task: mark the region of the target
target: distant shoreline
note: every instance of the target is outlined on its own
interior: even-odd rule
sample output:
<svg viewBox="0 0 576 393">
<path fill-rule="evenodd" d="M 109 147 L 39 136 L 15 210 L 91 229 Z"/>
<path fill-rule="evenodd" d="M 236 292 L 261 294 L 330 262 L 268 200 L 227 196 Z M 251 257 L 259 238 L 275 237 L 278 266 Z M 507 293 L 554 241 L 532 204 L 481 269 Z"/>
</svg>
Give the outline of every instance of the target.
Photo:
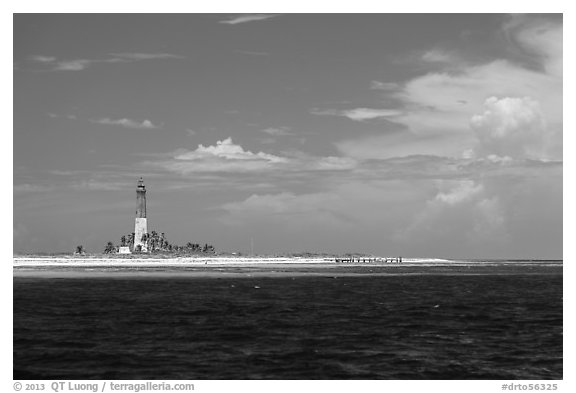
<svg viewBox="0 0 576 393">
<path fill-rule="evenodd" d="M 109 258 L 103 257 L 81 258 L 39 257 L 13 257 L 14 266 L 114 266 L 122 267 L 123 266 L 203 266 L 207 265 L 218 266 L 253 266 L 276 265 L 340 265 L 343 263 L 337 263 L 335 258 L 308 258 L 264 257 L 192 257 L 170 258 Z M 372 262 L 372 264 L 383 264 L 386 262 Z"/>
<path fill-rule="evenodd" d="M 189 266 L 260 266 L 275 265 L 292 266 L 313 265 L 318 266 L 322 265 L 333 266 L 397 266 L 401 265 L 460 266 L 495 264 L 499 265 L 506 264 L 547 264 L 562 265 L 563 260 L 485 260 L 481 261 L 467 260 L 453 260 L 433 258 L 403 258 L 401 263 L 387 261 L 383 258 L 377 260 L 365 258 L 361 258 L 357 261 L 345 263 L 341 262 L 340 258 L 268 257 L 233 257 L 203 256 L 168 258 L 138 257 L 125 258 L 97 256 L 85 257 L 70 257 L 19 256 L 13 258 L 13 266 L 17 268 L 58 266 L 67 267 L 87 267 L 91 266 L 102 267 L 136 267 Z"/>
<path fill-rule="evenodd" d="M 247 278 L 270 277 L 337 277 L 435 275 L 463 275 L 510 274 L 562 274 L 563 266 L 561 261 L 509 261 L 477 262 L 440 259 L 403 259 L 402 263 L 371 262 L 339 263 L 333 258 L 270 258 L 254 257 L 250 258 L 238 257 L 193 257 L 164 259 L 144 258 L 121 259 L 115 258 L 92 258 L 16 257 L 13 261 L 13 278 L 21 278 L 146 278 Z"/>
</svg>

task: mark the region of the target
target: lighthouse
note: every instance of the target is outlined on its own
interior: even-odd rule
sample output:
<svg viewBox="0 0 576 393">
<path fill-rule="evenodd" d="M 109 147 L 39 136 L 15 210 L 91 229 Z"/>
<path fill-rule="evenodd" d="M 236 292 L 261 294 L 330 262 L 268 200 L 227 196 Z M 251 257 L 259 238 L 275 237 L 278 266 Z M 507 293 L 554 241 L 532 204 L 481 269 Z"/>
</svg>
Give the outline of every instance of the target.
<svg viewBox="0 0 576 393">
<path fill-rule="evenodd" d="M 142 178 L 140 178 L 137 185 L 136 194 L 136 210 L 134 244 L 134 251 L 138 250 L 140 245 L 140 251 L 147 252 L 147 246 L 145 240 L 143 243 L 142 239 L 143 235 L 148 233 L 147 228 L 146 205 L 146 189 Z"/>
</svg>

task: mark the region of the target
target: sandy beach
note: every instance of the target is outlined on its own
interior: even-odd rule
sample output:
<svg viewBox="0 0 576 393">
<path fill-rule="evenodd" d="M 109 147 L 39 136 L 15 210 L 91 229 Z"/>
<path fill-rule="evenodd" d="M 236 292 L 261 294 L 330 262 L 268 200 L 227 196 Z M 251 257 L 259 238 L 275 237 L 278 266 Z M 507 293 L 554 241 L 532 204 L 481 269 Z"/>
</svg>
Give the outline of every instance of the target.
<svg viewBox="0 0 576 393">
<path fill-rule="evenodd" d="M 216 256 L 206 257 L 153 258 L 149 257 L 137 258 L 111 258 L 95 256 L 82 258 L 78 257 L 67 257 L 18 256 L 13 258 L 13 264 L 14 268 L 59 266 L 64 267 L 150 267 L 175 266 L 180 267 L 207 266 L 222 267 L 220 266 L 253 267 L 277 266 L 296 267 L 305 265 L 322 266 L 403 266 L 411 265 L 426 266 L 464 266 L 480 264 L 495 264 L 499 265 L 506 264 L 562 264 L 562 261 L 518 260 L 454 260 L 435 258 L 403 258 L 401 263 L 386 261 L 382 258 L 373 259 L 364 258 L 354 262 L 337 262 L 335 258 L 306 258 L 284 257 L 220 257 Z"/>
<path fill-rule="evenodd" d="M 308 276 L 343 277 L 363 275 L 388 276 L 393 275 L 489 274 L 495 270 L 502 274 L 522 271 L 529 274 L 535 269 L 552 272 L 562 268 L 562 261 L 465 261 L 434 259 L 403 259 L 403 263 L 393 263 L 380 261 L 344 263 L 328 258 L 288 258 L 238 257 L 148 258 L 134 258 L 129 259 L 96 257 L 84 258 L 35 257 L 14 257 L 13 262 L 13 277 L 74 278 L 90 277 L 95 278 L 149 277 L 209 277 L 225 278 L 256 277 L 297 277 Z"/>
<path fill-rule="evenodd" d="M 248 268 L 279 268 L 296 269 L 308 267 L 323 268 L 338 267 L 385 266 L 392 267 L 416 265 L 421 266 L 451 266 L 468 265 L 475 262 L 440 259 L 404 258 L 401 263 L 387 261 L 383 258 L 373 259 L 361 259 L 352 263 L 338 261 L 334 258 L 301 258 L 279 257 L 192 257 L 170 258 L 117 258 L 95 257 L 80 258 L 48 257 L 13 257 L 13 266 L 16 270 L 30 268 L 59 268 L 126 268 L 170 268 L 203 267 L 220 268 L 225 267 Z"/>
</svg>

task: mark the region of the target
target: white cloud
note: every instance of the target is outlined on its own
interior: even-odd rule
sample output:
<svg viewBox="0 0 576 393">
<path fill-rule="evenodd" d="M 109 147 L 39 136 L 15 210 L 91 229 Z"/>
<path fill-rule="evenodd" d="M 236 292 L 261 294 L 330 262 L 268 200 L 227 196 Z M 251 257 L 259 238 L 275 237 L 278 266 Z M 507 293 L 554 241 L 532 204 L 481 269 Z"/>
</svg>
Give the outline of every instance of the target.
<svg viewBox="0 0 576 393">
<path fill-rule="evenodd" d="M 515 98 L 507 97 L 503 98 L 491 97 L 486 100 L 484 113 L 473 116 L 470 123 L 478 139 L 477 153 L 482 156 L 490 155 L 505 156 L 516 158 L 531 158 L 535 159 L 546 158 L 551 158 L 551 148 L 559 143 L 555 139 L 560 138 L 561 145 L 561 135 L 549 130 L 538 102 L 529 97 Z"/>
<path fill-rule="evenodd" d="M 402 157 L 414 155 L 425 155 L 452 156 L 461 151 L 465 150 L 471 143 L 472 136 L 466 134 L 458 135 L 421 135 L 408 131 L 399 131 L 380 135 L 350 139 L 337 142 L 335 144 L 339 151 L 346 156 L 358 159 L 388 159 L 394 157 Z"/>
<path fill-rule="evenodd" d="M 397 83 L 393 82 L 388 82 L 372 81 L 370 85 L 370 88 L 375 90 L 379 90 L 392 91 L 397 90 L 401 88 L 401 85 Z"/>
<path fill-rule="evenodd" d="M 521 52 L 535 64 L 520 64 L 504 59 L 497 59 L 486 63 L 471 65 L 465 62 L 447 63 L 442 72 L 437 69 L 444 63 L 434 64 L 435 71 L 408 80 L 398 89 L 372 82 L 372 87 L 383 91 L 386 102 L 395 101 L 402 106 L 402 111 L 388 118 L 407 127 L 409 133 L 402 137 L 388 135 L 339 142 L 338 146 L 344 154 L 352 153 L 355 157 L 364 149 L 370 152 L 371 158 L 378 158 L 377 146 L 382 147 L 382 158 L 394 153 L 388 147 L 390 142 L 401 145 L 403 154 L 425 154 L 426 146 L 422 144 L 423 137 L 430 137 L 431 150 L 428 154 L 442 154 L 450 156 L 461 156 L 463 151 L 472 148 L 477 142 L 476 135 L 471 132 L 470 118 L 484 110 L 484 103 L 491 97 L 529 97 L 539 104 L 540 118 L 547 126 L 547 136 L 555 135 L 550 142 L 556 151 L 561 150 L 561 138 L 563 113 L 562 90 L 562 23 L 536 17 L 523 17 L 504 27 L 513 39 L 509 51 Z M 440 60 L 457 55 L 432 50 L 424 55 L 431 60 Z M 322 114 L 346 115 L 346 111 L 331 111 Z"/>
<path fill-rule="evenodd" d="M 508 239 L 509 235 L 507 232 L 505 217 L 502 205 L 499 199 L 496 196 L 483 199 L 476 203 L 475 207 L 477 216 L 472 229 L 472 237 L 467 240 L 472 241 L 477 241 L 496 236 L 496 241 L 501 242 Z"/>
<path fill-rule="evenodd" d="M 504 31 L 507 33 L 511 40 L 515 41 L 526 50 L 537 56 L 546 73 L 558 77 L 562 77 L 563 73 L 563 27 L 561 22 L 553 21 L 543 17 L 528 15 L 513 15 L 509 21 L 504 25 Z"/>
<path fill-rule="evenodd" d="M 310 163 L 309 169 L 314 170 L 350 170 L 355 168 L 358 166 L 358 162 L 354 159 L 347 157 L 341 157 L 329 156 L 327 157 L 321 157 L 315 160 Z"/>
<path fill-rule="evenodd" d="M 147 120 L 139 121 L 126 118 L 119 119 L 102 118 L 100 119 L 90 121 L 97 124 L 123 126 L 121 127 L 136 129 L 157 129 L 161 127 L 157 125 L 154 125 L 151 121 Z"/>
<path fill-rule="evenodd" d="M 421 59 L 426 62 L 433 63 L 447 63 L 451 62 L 455 60 L 453 56 L 447 52 L 439 49 L 434 49 L 427 51 L 422 54 Z"/>
<path fill-rule="evenodd" d="M 82 59 L 60 60 L 52 56 L 33 56 L 29 59 L 38 63 L 44 64 L 50 67 L 47 71 L 80 71 L 86 69 L 94 64 L 101 63 L 127 63 L 150 60 L 167 59 L 180 59 L 184 58 L 183 56 L 166 53 L 136 53 L 111 53 L 109 58 L 99 59 Z"/>
<path fill-rule="evenodd" d="M 79 190 L 84 190 L 107 191 L 112 191 L 126 189 L 126 183 L 122 182 L 112 182 L 100 181 L 93 179 L 83 180 L 78 182 L 71 185 L 72 188 Z"/>
<path fill-rule="evenodd" d="M 243 149 L 243 147 L 234 143 L 230 137 L 221 141 L 217 141 L 215 145 L 210 146 L 198 145 L 197 149 L 190 151 L 180 151 L 170 160 L 152 164 L 177 173 L 186 174 L 196 172 L 245 172 L 260 171 L 272 169 L 278 165 L 287 163 L 289 159 L 262 152 L 255 153 Z"/>
<path fill-rule="evenodd" d="M 258 214 L 285 214 L 296 215 L 314 212 L 320 210 L 320 206 L 325 206 L 330 203 L 334 203 L 339 197 L 327 193 L 323 193 L 296 195 L 293 193 L 284 192 L 277 194 L 266 194 L 262 195 L 254 194 L 243 201 L 230 203 L 223 205 L 224 209 L 232 213 L 239 214 L 255 213 Z"/>
<path fill-rule="evenodd" d="M 90 66 L 95 61 L 86 59 L 76 59 L 78 60 L 61 61 L 57 63 L 53 69 L 55 71 L 78 71 L 83 70 Z"/>
<path fill-rule="evenodd" d="M 312 114 L 321 115 L 326 115 L 343 116 L 355 121 L 363 121 L 375 119 L 380 118 L 386 118 L 398 116 L 402 114 L 402 112 L 397 110 L 389 109 L 360 108 L 359 108 L 347 110 L 334 110 L 330 109 L 326 110 L 315 109 L 311 111 Z"/>
<path fill-rule="evenodd" d="M 478 254 L 477 247 L 496 247 L 504 245 L 508 237 L 504 212 L 498 197 L 494 195 L 490 195 L 482 184 L 469 180 L 449 181 L 438 182 L 438 193 L 425 204 L 423 209 L 418 213 L 410 226 L 406 229 L 398 232 L 397 238 L 418 247 L 422 247 L 433 250 L 436 244 L 443 244 L 445 248 L 447 244 L 453 244 L 454 249 L 468 249 L 469 254 Z M 484 254 L 490 254 L 494 250 L 487 249 Z"/>
<path fill-rule="evenodd" d="M 73 114 L 63 115 L 59 115 L 51 112 L 47 114 L 50 118 L 55 119 L 60 118 L 64 118 L 69 120 L 73 120 L 77 119 L 77 116 Z"/>
<path fill-rule="evenodd" d="M 288 136 L 293 134 L 290 132 L 290 128 L 286 127 L 272 127 L 261 130 L 261 132 L 274 136 Z"/>
<path fill-rule="evenodd" d="M 184 58 L 183 56 L 166 53 L 112 53 L 109 55 L 115 58 L 137 61 L 142 60 L 167 59 L 180 59 Z"/>
<path fill-rule="evenodd" d="M 470 117 L 481 109 L 485 100 L 492 96 L 529 96 L 547 104 L 542 108 L 546 117 L 553 121 L 561 121 L 562 111 L 562 80 L 555 77 L 519 67 L 505 60 L 498 60 L 488 64 L 470 67 L 458 74 L 438 73 L 431 73 L 414 79 L 405 84 L 403 91 L 397 94 L 396 98 L 402 100 L 409 108 L 404 116 L 399 116 L 396 120 L 407 124 L 415 133 L 444 132 L 448 131 L 459 132 L 468 130 L 468 121 Z"/>
<path fill-rule="evenodd" d="M 234 225 L 278 228 L 270 235 L 285 238 L 284 231 L 293 242 L 303 245 L 310 241 L 314 250 L 323 249 L 323 241 L 333 249 L 335 242 L 340 243 L 342 251 L 350 251 L 350 233 L 360 233 L 364 235 L 354 239 L 352 246 L 360 251 L 370 251 L 362 248 L 363 244 L 377 244 L 388 252 L 398 248 L 392 246 L 392 236 L 395 230 L 395 225 L 405 225 L 408 221 L 410 212 L 422 199 L 418 186 L 411 182 L 397 181 L 354 181 L 329 185 L 329 189 L 307 193 L 283 192 L 271 194 L 254 194 L 243 200 L 224 204 L 222 208 L 227 214 L 220 219 L 225 223 Z M 396 206 L 388 209 L 384 206 Z"/>
<path fill-rule="evenodd" d="M 516 45 L 512 50 L 523 51 L 535 62 L 541 64 L 542 70 L 538 71 L 503 59 L 499 59 L 483 64 L 470 66 L 462 65 L 454 72 L 434 72 L 413 79 L 406 83 L 402 92 L 395 96 L 409 106 L 413 109 L 398 121 L 404 121 L 415 133 L 446 130 L 459 131 L 467 130 L 468 120 L 471 115 L 480 111 L 485 100 L 490 97 L 531 97 L 542 104 L 542 115 L 550 123 L 562 123 L 562 22 L 554 22 L 536 17 L 517 17 L 504 27 Z"/>
<path fill-rule="evenodd" d="M 56 59 L 55 57 L 49 56 L 35 55 L 37 56 L 31 56 L 31 59 L 34 61 L 42 63 L 50 63 L 55 61 Z"/>
<path fill-rule="evenodd" d="M 230 19 L 220 21 L 219 23 L 232 25 L 250 22 L 256 21 L 260 21 L 265 20 L 278 16 L 277 14 L 252 14 L 250 15 L 241 15 L 229 18 Z"/>
<path fill-rule="evenodd" d="M 51 189 L 51 188 L 47 186 L 35 184 L 18 184 L 13 186 L 13 190 L 14 194 L 20 194 L 37 193 L 41 193 L 52 190 Z"/>
<path fill-rule="evenodd" d="M 280 156 L 262 152 L 255 153 L 244 149 L 241 145 L 235 144 L 231 138 L 227 138 L 221 141 L 217 141 L 215 145 L 205 146 L 201 144 L 194 150 L 179 150 L 173 153 L 173 157 L 169 160 L 164 160 L 156 162 L 146 162 L 142 165 L 159 168 L 184 175 L 199 172 L 219 172 L 223 173 L 248 172 L 265 172 L 284 173 L 288 172 L 299 173 L 314 171 L 345 171 L 354 169 L 358 162 L 352 158 L 327 156 L 328 157 L 318 157 L 310 156 L 300 153 L 284 156 Z"/>
<path fill-rule="evenodd" d="M 489 154 L 486 158 L 489 162 L 497 164 L 508 165 L 513 163 L 514 161 L 511 157 L 507 156 L 499 156 L 495 154 Z"/>
<path fill-rule="evenodd" d="M 453 187 L 447 190 L 442 190 L 435 196 L 434 201 L 449 205 L 453 205 L 461 203 L 471 199 L 483 191 L 483 187 L 471 181 L 460 181 Z"/>
<path fill-rule="evenodd" d="M 174 158 L 181 160 L 196 160 L 211 157 L 221 158 L 229 160 L 261 160 L 273 163 L 286 162 L 286 159 L 262 152 L 254 153 L 245 150 L 239 145 L 234 144 L 231 138 L 228 138 L 217 142 L 215 146 L 209 146 L 205 147 L 201 143 L 196 150 L 178 155 Z"/>
</svg>

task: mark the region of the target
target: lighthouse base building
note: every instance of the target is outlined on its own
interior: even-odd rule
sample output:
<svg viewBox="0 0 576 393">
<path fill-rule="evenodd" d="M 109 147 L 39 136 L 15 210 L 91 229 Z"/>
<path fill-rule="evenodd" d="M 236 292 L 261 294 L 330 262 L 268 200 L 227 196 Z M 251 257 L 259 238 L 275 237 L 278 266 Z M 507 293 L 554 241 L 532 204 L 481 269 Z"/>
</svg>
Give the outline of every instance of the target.
<svg viewBox="0 0 576 393">
<path fill-rule="evenodd" d="M 147 227 L 147 218 L 138 218 L 138 216 L 135 220 L 135 231 L 134 250 L 139 250 L 143 252 L 147 252 L 147 247 L 146 242 L 142 242 L 143 235 L 148 234 Z M 140 245 L 140 250 L 139 248 Z"/>
<path fill-rule="evenodd" d="M 146 209 L 146 190 L 142 178 L 140 178 L 138 182 L 137 191 L 136 189 L 137 197 L 137 205 L 135 222 L 134 239 L 134 246 L 133 250 L 135 251 L 148 252 L 146 241 L 143 239 L 144 235 L 148 234 L 147 224 Z"/>
</svg>

